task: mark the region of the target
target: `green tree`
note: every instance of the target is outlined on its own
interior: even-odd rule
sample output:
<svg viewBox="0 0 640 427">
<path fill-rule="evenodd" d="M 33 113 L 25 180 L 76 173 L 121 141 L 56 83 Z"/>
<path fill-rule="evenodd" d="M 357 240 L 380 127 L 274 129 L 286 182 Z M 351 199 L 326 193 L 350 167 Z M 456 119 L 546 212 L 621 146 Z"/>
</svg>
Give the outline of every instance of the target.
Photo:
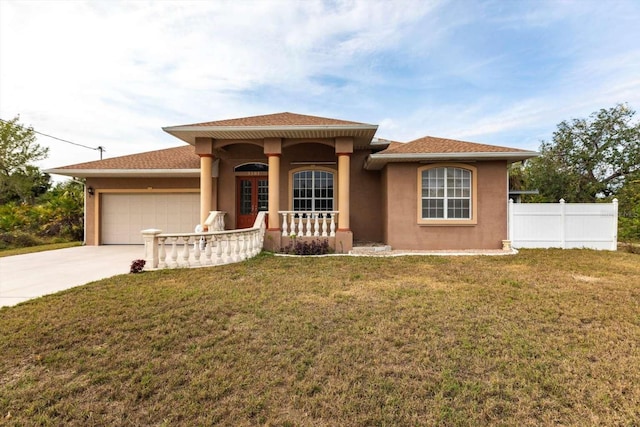
<svg viewBox="0 0 640 427">
<path fill-rule="evenodd" d="M 640 173 L 628 176 L 624 185 L 616 195 L 619 201 L 619 239 L 622 241 L 640 241 Z"/>
<path fill-rule="evenodd" d="M 32 202 L 34 198 L 48 190 L 50 177 L 42 172 L 36 167 L 31 164 L 34 162 L 46 158 L 48 154 L 48 148 L 40 145 L 36 142 L 36 135 L 32 128 L 23 126 L 18 122 L 19 118 L 15 118 L 8 121 L 0 120 L 0 204 L 12 201 Z"/>
<path fill-rule="evenodd" d="M 612 108 L 600 110 L 592 114 L 586 119 L 574 119 L 562 122 L 558 125 L 551 142 L 543 142 L 540 148 L 541 156 L 531 160 L 523 172 L 526 185 L 530 189 L 539 189 L 541 201 L 557 201 L 562 198 L 569 202 L 592 202 L 599 198 L 613 195 L 622 187 L 627 176 L 640 170 L 640 122 L 633 122 L 634 111 L 624 104 L 619 104 Z"/>
</svg>

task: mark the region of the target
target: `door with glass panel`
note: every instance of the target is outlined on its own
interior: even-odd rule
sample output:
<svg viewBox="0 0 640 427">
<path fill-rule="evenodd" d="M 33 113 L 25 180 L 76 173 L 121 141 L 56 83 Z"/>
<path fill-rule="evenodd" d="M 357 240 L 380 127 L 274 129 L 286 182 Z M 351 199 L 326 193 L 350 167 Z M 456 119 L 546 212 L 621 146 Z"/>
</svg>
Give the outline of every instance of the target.
<svg viewBox="0 0 640 427">
<path fill-rule="evenodd" d="M 252 227 L 259 211 L 268 211 L 268 180 L 266 176 L 247 176 L 245 177 L 237 177 L 237 189 L 236 228 L 240 229 Z"/>
</svg>

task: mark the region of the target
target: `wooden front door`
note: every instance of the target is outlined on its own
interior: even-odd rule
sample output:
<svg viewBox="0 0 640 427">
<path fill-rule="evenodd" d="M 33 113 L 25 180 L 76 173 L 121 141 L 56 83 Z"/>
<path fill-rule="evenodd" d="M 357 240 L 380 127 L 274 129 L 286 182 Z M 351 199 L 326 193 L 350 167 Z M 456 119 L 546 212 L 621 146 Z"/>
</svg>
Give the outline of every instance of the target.
<svg viewBox="0 0 640 427">
<path fill-rule="evenodd" d="M 259 211 L 268 211 L 268 180 L 266 176 L 248 176 L 246 177 L 237 177 L 237 209 L 236 228 L 240 229 L 252 227 Z"/>
</svg>

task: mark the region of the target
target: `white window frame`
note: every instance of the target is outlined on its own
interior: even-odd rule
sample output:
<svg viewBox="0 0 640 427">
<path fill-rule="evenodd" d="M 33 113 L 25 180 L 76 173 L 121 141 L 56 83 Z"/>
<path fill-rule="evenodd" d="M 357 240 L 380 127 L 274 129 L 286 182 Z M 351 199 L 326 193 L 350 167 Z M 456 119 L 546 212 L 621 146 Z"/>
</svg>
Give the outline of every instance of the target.
<svg viewBox="0 0 640 427">
<path fill-rule="evenodd" d="M 334 169 L 322 167 L 305 167 L 299 168 L 290 171 L 289 178 L 290 198 L 289 196 L 290 205 L 289 207 L 291 211 L 297 210 L 294 208 L 295 204 L 295 174 L 303 172 L 312 172 L 312 197 L 311 197 L 313 209 L 301 211 L 312 211 L 316 212 L 327 211 L 335 211 L 337 196 L 337 179 L 336 181 L 337 173 Z M 332 191 L 333 193 L 331 199 L 331 208 L 323 209 L 315 209 L 315 201 L 317 200 L 315 196 L 315 181 L 317 172 L 321 172 L 331 174 L 333 184 Z"/>
<path fill-rule="evenodd" d="M 449 163 L 440 163 L 438 164 L 431 164 L 418 168 L 417 185 L 417 220 L 420 225 L 473 225 L 477 224 L 477 168 L 473 166 L 465 164 Z M 459 191 L 457 195 L 449 195 L 447 190 L 453 190 L 448 185 L 447 172 L 451 169 L 460 169 L 469 173 L 470 179 L 469 196 L 461 195 Z M 432 196 L 424 195 L 423 180 L 423 173 L 435 169 L 443 169 L 443 184 L 444 184 L 442 196 Z M 448 205 L 450 200 L 469 200 L 469 218 L 448 218 Z M 433 218 L 423 217 L 423 202 L 430 199 L 438 199 L 443 200 L 443 217 L 439 218 Z M 459 188 L 455 190 L 464 191 Z"/>
</svg>

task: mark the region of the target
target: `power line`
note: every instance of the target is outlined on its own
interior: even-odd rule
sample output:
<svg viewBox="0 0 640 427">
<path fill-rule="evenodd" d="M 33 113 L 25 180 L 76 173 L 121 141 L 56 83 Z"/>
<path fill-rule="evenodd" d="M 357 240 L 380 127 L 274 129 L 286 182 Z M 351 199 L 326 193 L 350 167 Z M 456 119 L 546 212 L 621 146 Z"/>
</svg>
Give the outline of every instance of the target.
<svg viewBox="0 0 640 427">
<path fill-rule="evenodd" d="M 95 147 L 91 147 L 81 144 L 70 141 L 50 135 L 37 131 L 31 127 L 30 129 L 35 133 L 47 137 L 63 142 L 88 149 L 100 151 L 100 156 L 102 161 L 102 155 L 104 151 L 106 151 L 105 147 L 101 146 Z M 0 122 L 1 121 L 5 123 L 11 123 L 8 121 L 0 118 Z M 24 129 L 23 125 L 18 124 L 16 125 Z"/>
</svg>

